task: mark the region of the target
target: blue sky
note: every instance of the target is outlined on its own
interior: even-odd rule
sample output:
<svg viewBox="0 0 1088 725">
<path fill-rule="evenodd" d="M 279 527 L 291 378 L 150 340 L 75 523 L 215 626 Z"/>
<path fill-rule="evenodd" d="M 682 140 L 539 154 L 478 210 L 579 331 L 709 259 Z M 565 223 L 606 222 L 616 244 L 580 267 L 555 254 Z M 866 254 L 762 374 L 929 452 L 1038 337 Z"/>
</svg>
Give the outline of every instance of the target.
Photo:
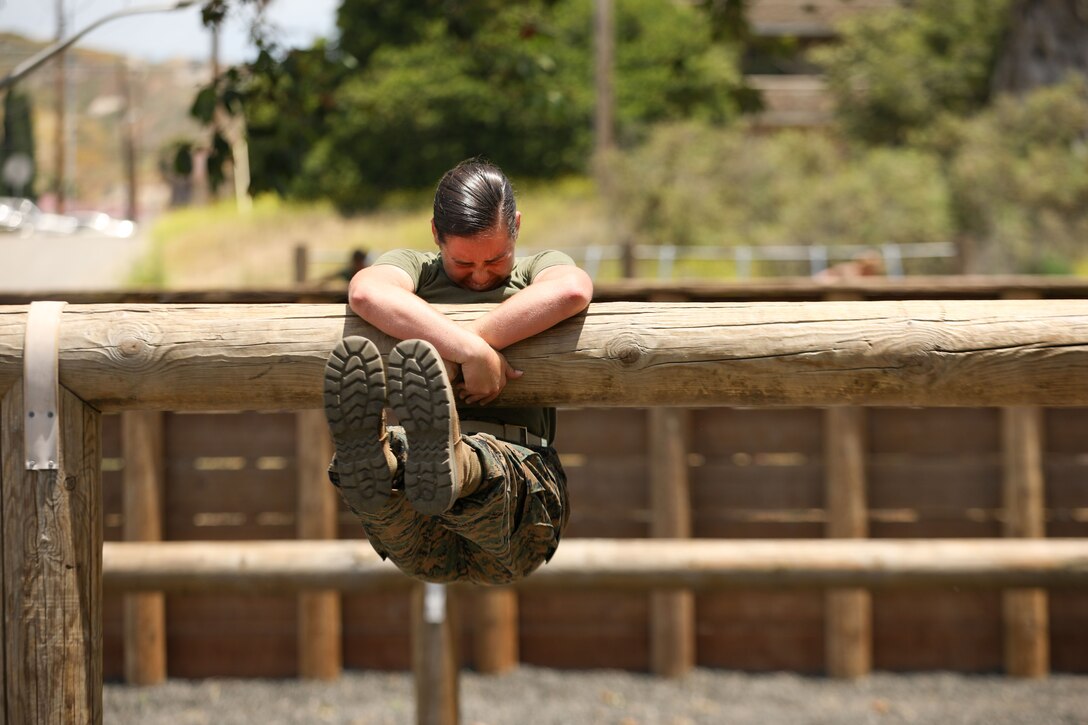
<svg viewBox="0 0 1088 725">
<path fill-rule="evenodd" d="M 176 57 L 206 59 L 210 56 L 211 41 L 209 32 L 201 26 L 198 7 L 185 10 L 128 17 L 116 19 L 93 31 L 80 41 L 79 46 L 107 50 L 149 60 L 163 60 Z M 328 37 L 333 34 L 338 0 L 271 0 L 265 15 L 277 29 L 276 37 L 291 45 L 309 44 L 315 37 Z M 57 26 L 57 0 L 0 0 L 0 32 L 14 32 L 39 40 L 53 40 Z M 63 0 L 69 18 L 68 33 L 72 33 L 111 13 L 131 8 L 170 4 L 170 0 Z M 231 18 L 221 34 L 220 49 L 222 62 L 235 63 L 252 58 L 256 54 L 247 37 L 246 24 L 239 18 Z"/>
</svg>

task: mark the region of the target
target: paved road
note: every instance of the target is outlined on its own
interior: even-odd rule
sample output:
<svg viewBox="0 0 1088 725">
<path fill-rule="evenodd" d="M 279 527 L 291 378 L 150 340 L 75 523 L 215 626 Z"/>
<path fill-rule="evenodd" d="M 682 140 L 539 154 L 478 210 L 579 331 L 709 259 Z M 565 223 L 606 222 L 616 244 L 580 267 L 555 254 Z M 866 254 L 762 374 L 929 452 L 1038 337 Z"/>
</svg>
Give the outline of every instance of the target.
<svg viewBox="0 0 1088 725">
<path fill-rule="evenodd" d="M 143 251 L 146 241 L 140 236 L 122 239 L 86 234 L 67 236 L 42 236 L 20 237 L 8 234 L 0 234 L 0 292 L 72 291 L 77 290 L 112 290 L 124 287 L 132 266 Z"/>
</svg>

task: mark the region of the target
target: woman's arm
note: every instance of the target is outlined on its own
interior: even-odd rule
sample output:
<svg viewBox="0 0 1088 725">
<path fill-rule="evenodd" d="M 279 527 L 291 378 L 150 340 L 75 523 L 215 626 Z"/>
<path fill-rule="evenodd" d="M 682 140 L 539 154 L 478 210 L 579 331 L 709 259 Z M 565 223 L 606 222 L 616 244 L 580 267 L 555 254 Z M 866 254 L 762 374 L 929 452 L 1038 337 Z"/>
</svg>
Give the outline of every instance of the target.
<svg viewBox="0 0 1088 725">
<path fill-rule="evenodd" d="M 584 271 L 574 265 L 558 265 L 547 268 L 537 275 L 532 283 L 509 298 L 492 310 L 467 325 L 494 349 L 501 350 L 517 342 L 537 334 L 582 311 L 590 304 L 593 291 L 592 280 Z"/>
<path fill-rule="evenodd" d="M 376 265 L 362 270 L 354 276 L 349 286 L 349 305 L 356 314 L 385 333 L 398 339 L 424 339 L 433 344 L 443 358 L 461 366 L 464 396 L 468 402 L 490 402 L 500 393 L 507 379 L 520 376 L 492 346 L 473 330 L 455 323 L 414 293 L 412 278 L 402 269 L 389 265 Z"/>
</svg>

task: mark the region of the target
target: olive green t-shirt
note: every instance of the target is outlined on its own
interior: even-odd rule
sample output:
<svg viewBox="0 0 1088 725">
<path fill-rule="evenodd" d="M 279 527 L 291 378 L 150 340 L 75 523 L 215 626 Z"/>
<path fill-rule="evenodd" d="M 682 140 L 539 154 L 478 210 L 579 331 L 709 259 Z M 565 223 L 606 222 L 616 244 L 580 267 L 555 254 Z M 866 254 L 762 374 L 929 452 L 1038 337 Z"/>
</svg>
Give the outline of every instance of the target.
<svg viewBox="0 0 1088 725">
<path fill-rule="evenodd" d="M 391 265 L 405 271 L 413 281 L 415 294 L 429 303 L 450 304 L 500 303 L 531 283 L 540 272 L 552 266 L 575 264 L 569 255 L 551 249 L 529 257 L 517 257 L 510 276 L 503 284 L 492 290 L 479 292 L 463 288 L 453 283 L 445 273 L 439 253 L 402 249 L 383 253 L 373 265 Z M 551 443 L 555 438 L 556 417 L 555 408 L 478 406 L 458 404 L 458 413 L 462 420 L 474 420 L 523 426 L 530 432 L 544 438 Z"/>
</svg>

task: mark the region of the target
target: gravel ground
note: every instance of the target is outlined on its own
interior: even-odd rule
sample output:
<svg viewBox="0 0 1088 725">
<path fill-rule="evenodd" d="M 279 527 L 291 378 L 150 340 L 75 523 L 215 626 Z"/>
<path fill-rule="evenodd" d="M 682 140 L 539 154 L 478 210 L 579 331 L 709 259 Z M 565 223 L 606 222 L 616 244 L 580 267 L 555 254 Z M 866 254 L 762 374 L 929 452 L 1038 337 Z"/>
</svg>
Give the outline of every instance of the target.
<svg viewBox="0 0 1088 725">
<path fill-rule="evenodd" d="M 920 723 L 941 725 L 1088 724 L 1088 675 L 1054 675 L 1045 680 L 1025 681 L 1002 677 L 938 673 L 895 675 L 880 673 L 854 683 L 782 673 L 759 675 L 701 669 L 676 682 L 641 674 L 606 670 L 566 671 L 522 667 L 506 676 L 481 676 L 467 671 L 461 674 L 461 722 L 465 725 L 617 725 L 788 724 Z M 105 722 L 147 725 L 267 725 L 290 724 L 396 725 L 415 722 L 413 685 L 409 674 L 350 671 L 334 683 L 307 683 L 296 680 L 230 680 L 174 681 L 147 689 L 107 683 L 104 694 Z"/>
</svg>

